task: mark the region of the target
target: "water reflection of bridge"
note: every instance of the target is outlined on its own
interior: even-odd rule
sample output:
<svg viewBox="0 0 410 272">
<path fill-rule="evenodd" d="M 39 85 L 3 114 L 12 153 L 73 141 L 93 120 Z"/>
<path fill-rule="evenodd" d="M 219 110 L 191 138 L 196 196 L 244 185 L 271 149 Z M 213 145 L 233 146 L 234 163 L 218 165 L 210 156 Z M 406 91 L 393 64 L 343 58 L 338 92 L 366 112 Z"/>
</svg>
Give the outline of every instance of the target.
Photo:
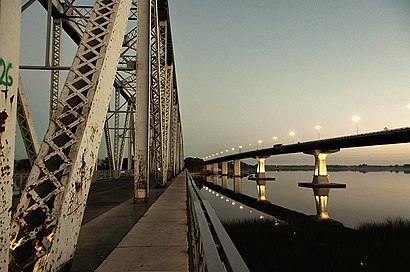
<svg viewBox="0 0 410 272">
<path fill-rule="evenodd" d="M 232 177 L 233 183 L 233 190 L 228 188 L 228 176 L 209 175 L 198 177 L 195 179 L 202 184 L 223 195 L 243 204 L 272 216 L 276 218 L 297 226 L 305 226 L 303 225 L 315 226 L 338 227 L 345 228 L 341 223 L 331 219 L 328 213 L 329 193 L 331 188 L 327 187 L 319 188 L 312 188 L 317 214 L 313 216 L 298 212 L 272 203 L 266 198 L 267 188 L 266 184 L 268 180 L 264 179 L 258 180 L 259 179 L 249 180 L 249 182 L 254 182 L 258 193 L 257 198 L 242 194 L 242 177 Z"/>
</svg>

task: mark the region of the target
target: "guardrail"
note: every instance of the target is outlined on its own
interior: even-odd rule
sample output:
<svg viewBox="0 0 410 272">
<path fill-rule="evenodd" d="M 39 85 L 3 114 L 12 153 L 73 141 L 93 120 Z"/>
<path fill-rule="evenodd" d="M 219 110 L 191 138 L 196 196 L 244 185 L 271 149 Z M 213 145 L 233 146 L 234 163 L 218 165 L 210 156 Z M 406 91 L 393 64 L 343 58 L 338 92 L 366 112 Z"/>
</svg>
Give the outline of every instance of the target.
<svg viewBox="0 0 410 272">
<path fill-rule="evenodd" d="M 191 244 L 190 245 L 190 253 L 191 271 L 210 271 L 214 272 L 223 271 L 249 271 L 249 270 L 217 216 L 207 200 L 203 197 L 189 172 L 187 170 L 187 181 L 189 232 Z"/>
</svg>

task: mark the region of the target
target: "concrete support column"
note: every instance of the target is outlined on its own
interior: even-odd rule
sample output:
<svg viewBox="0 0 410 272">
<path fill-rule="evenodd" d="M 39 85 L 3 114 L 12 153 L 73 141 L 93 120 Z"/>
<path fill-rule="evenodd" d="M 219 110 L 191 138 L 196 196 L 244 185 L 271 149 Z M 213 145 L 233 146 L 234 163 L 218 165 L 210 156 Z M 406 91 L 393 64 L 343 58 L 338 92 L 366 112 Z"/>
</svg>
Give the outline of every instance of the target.
<svg viewBox="0 0 410 272">
<path fill-rule="evenodd" d="M 240 177 L 241 175 L 241 164 L 240 160 L 234 160 L 234 176 L 236 177 Z"/>
<path fill-rule="evenodd" d="M 322 220 L 326 220 L 330 219 L 330 217 L 328 213 L 328 201 L 330 188 L 313 188 L 315 200 L 317 213 L 317 218 Z"/>
<path fill-rule="evenodd" d="M 222 162 L 222 175 L 228 175 L 228 163 L 229 162 L 226 161 Z"/>
<path fill-rule="evenodd" d="M 266 176 L 265 165 L 265 160 L 270 157 L 269 156 L 266 156 L 262 157 L 256 157 L 257 161 L 258 161 L 257 174 L 258 177 L 264 177 Z"/>
<path fill-rule="evenodd" d="M 218 163 L 214 163 L 213 166 L 213 173 L 214 175 L 218 175 L 219 172 L 218 169 L 219 171 L 218 167 Z"/>
<path fill-rule="evenodd" d="M 241 193 L 241 178 L 236 176 L 234 178 L 234 193 Z"/>
<path fill-rule="evenodd" d="M 1 155 L 0 165 L 2 172 L 0 179 L 0 190 L 1 188 L 0 201 L 0 271 L 8 271 L 9 250 L 10 244 L 9 236 L 10 230 L 11 212 L 13 188 L 13 178 L 14 160 L 15 140 L 17 91 L 19 83 L 19 60 L 21 13 L 21 1 L 0 1 L 0 39 L 1 43 L 0 48 L 0 88 L 1 92 L 0 101 L 0 157 Z"/>
<path fill-rule="evenodd" d="M 206 171 L 211 172 L 212 170 L 212 165 L 211 164 L 207 164 L 206 167 Z"/>
<path fill-rule="evenodd" d="M 266 180 L 256 180 L 257 185 L 258 197 L 258 201 L 262 201 L 260 202 L 266 201 Z"/>
<path fill-rule="evenodd" d="M 228 186 L 227 179 L 228 179 L 227 175 L 223 175 L 222 178 L 222 187 L 223 189 L 227 189 L 228 188 L 227 184 Z"/>
<path fill-rule="evenodd" d="M 326 158 L 328 154 L 334 153 L 339 151 L 341 149 L 336 149 L 332 150 L 317 150 L 307 151 L 303 153 L 308 154 L 314 155 L 315 159 L 315 165 L 314 178 L 313 182 L 316 183 L 329 183 L 329 181 L 326 162 Z"/>
<path fill-rule="evenodd" d="M 213 177 L 213 183 L 214 185 L 218 185 L 218 177 L 219 176 L 215 175 Z"/>
</svg>

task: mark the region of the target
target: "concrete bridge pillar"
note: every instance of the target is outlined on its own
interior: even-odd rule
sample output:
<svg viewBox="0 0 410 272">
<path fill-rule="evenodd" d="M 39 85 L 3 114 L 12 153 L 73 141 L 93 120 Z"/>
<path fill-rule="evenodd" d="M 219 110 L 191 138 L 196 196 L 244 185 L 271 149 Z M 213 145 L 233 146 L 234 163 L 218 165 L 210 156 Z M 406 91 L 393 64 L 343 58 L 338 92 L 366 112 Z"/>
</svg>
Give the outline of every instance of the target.
<svg viewBox="0 0 410 272">
<path fill-rule="evenodd" d="M 227 161 L 223 161 L 222 164 L 222 175 L 228 175 L 228 163 Z"/>
<path fill-rule="evenodd" d="M 218 185 L 218 177 L 219 176 L 215 175 L 213 177 L 213 183 L 214 185 Z"/>
<path fill-rule="evenodd" d="M 331 150 L 318 150 L 306 151 L 303 153 L 307 154 L 314 155 L 315 159 L 315 166 L 313 183 L 329 183 L 329 179 L 327 170 L 326 159 L 327 155 L 333 153 L 337 152 L 341 149 L 333 149 Z"/>
<path fill-rule="evenodd" d="M 240 160 L 234 160 L 234 176 L 236 177 L 240 177 L 241 175 L 241 166 L 240 168 L 241 163 Z"/>
<path fill-rule="evenodd" d="M 328 201 L 330 188 L 313 188 L 316 206 L 317 213 L 316 217 L 321 220 L 329 220 L 330 218 L 329 214 L 328 213 Z"/>
<path fill-rule="evenodd" d="M 214 175 L 218 175 L 219 171 L 218 167 L 218 163 L 214 163 L 213 166 L 213 173 Z"/>
<path fill-rule="evenodd" d="M 206 166 L 206 170 L 207 172 L 211 172 L 212 170 L 212 165 L 211 164 L 207 164 Z"/>
<path fill-rule="evenodd" d="M 211 176 L 206 176 L 205 180 L 206 180 L 207 183 L 210 183 L 211 181 Z"/>
<path fill-rule="evenodd" d="M 269 156 L 263 156 L 259 157 L 256 157 L 257 161 L 258 161 L 257 174 L 258 177 L 262 177 L 266 176 L 265 165 L 265 159 L 269 158 Z"/>
<path fill-rule="evenodd" d="M 234 193 L 241 193 L 241 178 L 239 176 L 235 176 L 234 179 Z"/>
<path fill-rule="evenodd" d="M 256 180 L 257 185 L 258 197 L 258 201 L 262 202 L 265 201 L 266 201 L 266 180 Z"/>
<path fill-rule="evenodd" d="M 228 186 L 228 181 L 227 183 L 228 178 L 227 175 L 223 175 L 222 178 L 222 187 L 223 189 L 227 189 L 228 188 L 227 184 Z"/>
</svg>

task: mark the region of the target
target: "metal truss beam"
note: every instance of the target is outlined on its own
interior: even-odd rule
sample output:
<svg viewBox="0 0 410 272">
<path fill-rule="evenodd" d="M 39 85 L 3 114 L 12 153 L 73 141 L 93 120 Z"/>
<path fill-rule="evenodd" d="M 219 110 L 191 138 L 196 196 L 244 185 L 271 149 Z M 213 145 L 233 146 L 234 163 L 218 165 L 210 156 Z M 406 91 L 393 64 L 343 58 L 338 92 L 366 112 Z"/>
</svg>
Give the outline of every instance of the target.
<svg viewBox="0 0 410 272">
<path fill-rule="evenodd" d="M 56 113 L 51 121 L 36 161 L 32 169 L 13 220 L 10 250 L 10 270 L 15 271 L 27 270 L 46 271 L 59 271 L 72 259 L 77 240 L 95 164 L 111 93 L 111 87 L 114 81 L 115 73 L 130 8 L 131 0 L 97 0 L 79 46 L 60 98 Z"/>
<path fill-rule="evenodd" d="M 153 166 L 150 168 L 152 177 L 156 185 L 161 187 L 166 184 L 166 176 L 163 175 L 164 167 L 163 138 L 162 116 L 163 118 L 162 110 L 163 110 L 161 94 L 162 94 L 161 74 L 160 45 L 160 35 L 157 0 L 151 0 L 151 87 L 150 91 L 151 99 L 150 107 L 151 121 L 152 153 L 153 156 L 152 160 Z"/>
<path fill-rule="evenodd" d="M 111 135 L 110 135 L 108 122 L 106 119 L 104 126 L 105 143 L 106 143 L 107 156 L 109 165 L 109 170 L 114 170 L 114 160 L 112 147 L 111 142 Z"/>
<path fill-rule="evenodd" d="M 52 56 L 51 63 L 53 67 L 60 67 L 61 63 L 60 57 L 61 53 L 61 40 L 62 32 L 61 34 L 62 26 L 62 18 L 54 18 L 53 21 L 52 49 Z M 60 92 L 60 70 L 54 69 L 56 70 L 51 70 L 51 75 L 50 98 L 50 111 L 49 115 L 51 119 L 55 112 L 57 108 L 58 99 Z"/>
<path fill-rule="evenodd" d="M 39 149 L 39 145 L 37 135 L 35 131 L 34 126 L 29 109 L 25 91 L 21 78 L 19 76 L 19 85 L 17 99 L 17 119 L 23 140 L 24 145 L 26 150 L 29 161 L 32 167 L 36 159 Z"/>
</svg>

